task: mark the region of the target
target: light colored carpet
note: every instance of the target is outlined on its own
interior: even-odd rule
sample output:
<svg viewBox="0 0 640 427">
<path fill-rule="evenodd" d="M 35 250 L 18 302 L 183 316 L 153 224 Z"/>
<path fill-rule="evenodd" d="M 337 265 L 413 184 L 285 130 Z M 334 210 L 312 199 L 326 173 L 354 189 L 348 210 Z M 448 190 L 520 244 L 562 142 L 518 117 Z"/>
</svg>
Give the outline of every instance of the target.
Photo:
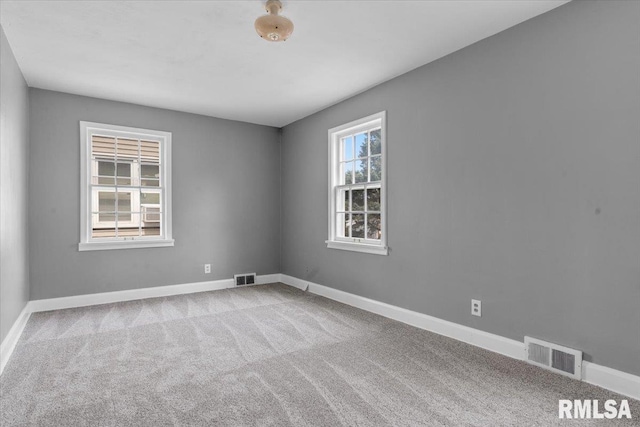
<svg viewBox="0 0 640 427">
<path fill-rule="evenodd" d="M 117 426 L 211 425 L 250 426 L 420 426 L 465 426 L 632 425 L 640 415 L 640 402 L 630 400 L 633 422 L 598 420 L 577 422 L 558 419 L 558 399 L 623 399 L 619 395 L 530 366 L 530 365 L 280 284 L 274 284 L 33 314 L 0 380 L 2 425 Z"/>
</svg>

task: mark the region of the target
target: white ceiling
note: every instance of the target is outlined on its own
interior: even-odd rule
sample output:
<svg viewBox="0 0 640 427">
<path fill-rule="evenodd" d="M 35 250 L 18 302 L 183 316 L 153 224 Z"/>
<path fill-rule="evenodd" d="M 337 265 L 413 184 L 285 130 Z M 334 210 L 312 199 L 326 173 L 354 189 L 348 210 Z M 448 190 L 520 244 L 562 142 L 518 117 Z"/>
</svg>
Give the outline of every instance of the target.
<svg viewBox="0 0 640 427">
<path fill-rule="evenodd" d="M 370 1 L 284 0 L 283 15 L 291 18 L 296 27 L 290 39 L 283 43 L 270 43 L 258 38 L 252 22 L 264 12 L 263 1 L 1 1 L 0 5 L 0 21 L 29 86 L 280 127 L 406 72 L 563 4 L 566 0 Z"/>
</svg>

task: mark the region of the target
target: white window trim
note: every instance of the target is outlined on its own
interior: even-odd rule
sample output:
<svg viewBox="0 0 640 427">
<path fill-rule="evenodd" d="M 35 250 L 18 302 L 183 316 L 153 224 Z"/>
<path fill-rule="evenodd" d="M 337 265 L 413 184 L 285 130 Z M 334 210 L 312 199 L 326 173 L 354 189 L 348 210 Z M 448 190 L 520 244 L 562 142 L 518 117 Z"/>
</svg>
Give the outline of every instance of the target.
<svg viewBox="0 0 640 427">
<path fill-rule="evenodd" d="M 174 246 L 174 240 L 172 236 L 172 208 L 171 185 L 171 140 L 172 134 L 168 132 L 81 121 L 80 122 L 80 189 L 80 241 L 78 245 L 79 251 L 166 247 Z M 89 201 L 91 199 L 89 182 L 91 182 L 91 152 L 90 145 L 92 132 L 98 130 L 107 130 L 123 137 L 131 137 L 137 139 L 143 137 L 162 138 L 161 161 L 161 171 L 164 207 L 161 227 L 164 232 L 164 236 L 152 237 L 123 238 L 110 240 L 104 239 L 91 239 L 91 207 Z"/>
<path fill-rule="evenodd" d="M 386 110 L 328 130 L 329 169 L 328 178 L 328 238 L 326 242 L 328 248 L 335 249 L 381 255 L 388 255 L 387 238 L 388 238 L 386 197 L 387 192 L 386 147 Z M 380 182 L 381 194 L 381 217 L 382 237 L 379 242 L 367 239 L 343 238 L 336 236 L 336 198 L 335 193 L 340 181 L 339 174 L 339 142 L 341 137 L 346 134 L 356 133 L 362 129 L 366 129 L 379 122 L 381 126 L 381 162 L 382 178 Z"/>
</svg>

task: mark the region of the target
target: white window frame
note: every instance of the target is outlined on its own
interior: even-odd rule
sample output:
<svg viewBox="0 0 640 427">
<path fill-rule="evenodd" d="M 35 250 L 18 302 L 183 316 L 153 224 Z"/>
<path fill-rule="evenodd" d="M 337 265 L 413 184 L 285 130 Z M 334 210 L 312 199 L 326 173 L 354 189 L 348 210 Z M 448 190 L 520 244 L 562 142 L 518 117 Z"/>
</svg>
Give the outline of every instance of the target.
<svg viewBox="0 0 640 427">
<path fill-rule="evenodd" d="M 81 121 L 80 122 L 80 218 L 80 241 L 78 247 L 79 251 L 164 247 L 174 246 L 174 240 L 172 236 L 171 161 L 171 140 L 172 134 L 168 132 Z M 160 189 L 151 186 L 150 190 L 159 190 L 161 194 L 161 209 L 163 213 L 161 223 L 162 236 L 121 237 L 113 238 L 92 238 L 92 203 L 97 203 L 91 195 L 92 189 L 91 183 L 92 175 L 92 168 L 96 166 L 91 156 L 91 142 L 93 133 L 104 135 L 109 135 L 114 137 L 139 139 L 146 138 L 160 141 L 161 146 L 160 173 Z M 132 193 L 132 204 L 135 199 Z"/>
<path fill-rule="evenodd" d="M 386 110 L 328 130 L 329 163 L 328 202 L 329 209 L 328 216 L 328 238 L 326 242 L 328 248 L 351 251 L 382 255 L 388 255 L 388 249 L 387 244 L 388 238 L 386 198 L 387 193 L 386 146 Z M 338 212 L 336 208 L 337 193 L 341 178 L 340 163 L 341 159 L 340 146 L 341 138 L 364 130 L 368 130 L 378 126 L 381 130 L 381 168 L 382 178 L 380 182 L 381 193 L 380 208 L 382 236 L 380 240 L 362 238 L 342 237 L 338 236 L 337 231 L 336 217 Z M 363 189 L 369 183 L 362 183 Z M 357 186 L 361 184 L 353 184 Z"/>
</svg>

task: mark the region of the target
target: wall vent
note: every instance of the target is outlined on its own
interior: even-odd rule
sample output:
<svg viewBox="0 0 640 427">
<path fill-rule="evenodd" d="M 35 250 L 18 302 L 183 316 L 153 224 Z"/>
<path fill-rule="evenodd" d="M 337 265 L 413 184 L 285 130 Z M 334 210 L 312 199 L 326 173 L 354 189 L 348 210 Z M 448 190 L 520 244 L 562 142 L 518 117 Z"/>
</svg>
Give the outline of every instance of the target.
<svg viewBox="0 0 640 427">
<path fill-rule="evenodd" d="M 234 275 L 235 286 L 239 286 L 252 285 L 256 283 L 256 273 L 246 273 L 244 274 L 238 274 Z"/>
<path fill-rule="evenodd" d="M 525 336 L 524 345 L 525 343 L 525 360 L 534 365 L 577 379 L 582 379 L 582 352 L 577 350 Z"/>
</svg>

